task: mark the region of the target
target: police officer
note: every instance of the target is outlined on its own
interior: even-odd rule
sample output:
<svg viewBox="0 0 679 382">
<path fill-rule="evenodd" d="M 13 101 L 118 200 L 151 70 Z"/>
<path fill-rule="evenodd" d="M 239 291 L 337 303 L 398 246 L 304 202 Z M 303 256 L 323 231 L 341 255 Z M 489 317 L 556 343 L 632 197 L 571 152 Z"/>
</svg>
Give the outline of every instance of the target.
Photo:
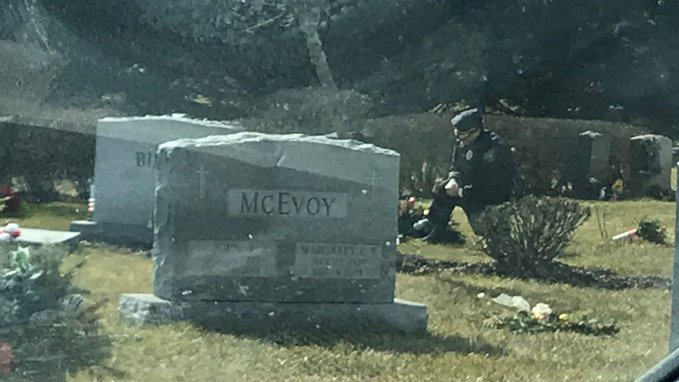
<svg viewBox="0 0 679 382">
<path fill-rule="evenodd" d="M 442 182 L 437 182 L 433 190 L 434 196 L 427 219 L 416 223 L 413 228 L 422 230 L 428 227 L 432 230 L 423 240 L 430 242 L 441 242 L 445 236 L 451 213 L 455 207 L 461 207 L 467 216 L 470 224 L 476 234 L 482 236 L 476 220 L 487 206 L 500 204 L 509 200 L 513 195 L 518 172 L 512 149 L 496 134 L 485 129 L 483 115 L 477 108 L 462 111 L 451 120 L 456 138 L 456 143 L 453 149 L 451 168 L 447 178 Z"/>
</svg>

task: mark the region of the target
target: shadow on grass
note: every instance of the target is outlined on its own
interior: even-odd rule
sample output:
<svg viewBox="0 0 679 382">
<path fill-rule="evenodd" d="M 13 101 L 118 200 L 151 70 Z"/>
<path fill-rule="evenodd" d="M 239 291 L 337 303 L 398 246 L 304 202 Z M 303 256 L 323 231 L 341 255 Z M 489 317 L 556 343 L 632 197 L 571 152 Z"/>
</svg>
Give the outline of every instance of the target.
<svg viewBox="0 0 679 382">
<path fill-rule="evenodd" d="M 543 263 L 533 263 L 519 268 L 508 265 L 501 265 L 497 263 L 469 263 L 433 260 L 419 255 L 405 254 L 399 252 L 396 266 L 398 272 L 419 275 L 431 274 L 443 271 L 450 271 L 462 274 L 477 274 L 487 276 L 507 277 L 525 280 L 533 280 L 550 283 L 559 283 L 571 285 L 577 287 L 592 287 L 609 290 L 617 290 L 637 288 L 669 289 L 671 285 L 671 279 L 656 275 L 640 276 L 630 276 L 620 275 L 608 269 L 575 267 L 558 261 Z"/>
<path fill-rule="evenodd" d="M 487 293 L 489 287 L 475 286 L 462 281 L 450 278 L 443 274 L 438 274 L 434 277 L 437 281 L 449 287 L 451 291 L 453 290 L 462 291 L 465 295 L 477 298 L 479 293 Z M 504 293 L 511 296 L 521 295 L 523 293 L 520 289 L 504 287 L 500 285 L 492 287 L 493 293 Z"/>
<path fill-rule="evenodd" d="M 293 329 L 267 330 L 243 329 L 229 330 L 219 329 L 211 325 L 201 324 L 201 328 L 206 331 L 216 332 L 250 338 L 273 343 L 285 347 L 308 346 L 318 346 L 331 349 L 340 344 L 346 344 L 357 350 L 371 350 L 419 355 L 424 354 L 442 354 L 447 353 L 470 354 L 480 354 L 492 357 L 498 357 L 507 354 L 507 350 L 477 339 L 454 336 L 445 336 L 428 333 L 424 334 L 380 333 L 370 333 L 354 331 L 338 332 L 323 330 L 314 330 L 314 332 Z"/>
</svg>

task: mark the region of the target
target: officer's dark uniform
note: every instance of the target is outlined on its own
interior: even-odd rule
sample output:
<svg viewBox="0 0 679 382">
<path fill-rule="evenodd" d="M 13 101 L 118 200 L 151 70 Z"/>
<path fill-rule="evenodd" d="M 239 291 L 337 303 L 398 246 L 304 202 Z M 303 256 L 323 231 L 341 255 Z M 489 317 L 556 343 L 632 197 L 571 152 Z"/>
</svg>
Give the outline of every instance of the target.
<svg viewBox="0 0 679 382">
<path fill-rule="evenodd" d="M 479 111 L 473 111 L 461 116 L 465 118 L 477 118 L 480 134 L 475 140 L 466 144 L 458 141 L 453 149 L 451 166 L 448 178 L 434 186 L 433 192 L 435 196 L 430 207 L 428 219 L 434 227 L 434 231 L 428 238 L 436 241 L 435 235 L 444 232 L 449 222 L 451 213 L 455 207 L 461 207 L 467 216 L 470 223 L 476 234 L 483 235 L 478 230 L 476 220 L 481 212 L 488 206 L 500 204 L 509 200 L 513 195 L 518 174 L 517 168 L 513 152 L 498 135 L 483 128 Z M 461 197 L 452 197 L 446 194 L 445 186 L 450 179 L 455 179 L 462 191 Z M 466 129 L 471 130 L 475 127 L 460 123 L 457 129 Z"/>
</svg>

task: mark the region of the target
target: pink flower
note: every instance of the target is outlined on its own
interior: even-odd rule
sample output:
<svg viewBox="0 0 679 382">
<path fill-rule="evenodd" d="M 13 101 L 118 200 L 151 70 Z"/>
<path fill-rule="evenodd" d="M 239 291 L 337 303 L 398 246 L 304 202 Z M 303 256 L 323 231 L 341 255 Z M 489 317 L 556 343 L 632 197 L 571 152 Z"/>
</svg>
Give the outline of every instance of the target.
<svg viewBox="0 0 679 382">
<path fill-rule="evenodd" d="M 7 375 L 11 373 L 12 363 L 14 356 L 13 351 L 10 345 L 4 341 L 0 340 L 0 376 Z"/>
</svg>

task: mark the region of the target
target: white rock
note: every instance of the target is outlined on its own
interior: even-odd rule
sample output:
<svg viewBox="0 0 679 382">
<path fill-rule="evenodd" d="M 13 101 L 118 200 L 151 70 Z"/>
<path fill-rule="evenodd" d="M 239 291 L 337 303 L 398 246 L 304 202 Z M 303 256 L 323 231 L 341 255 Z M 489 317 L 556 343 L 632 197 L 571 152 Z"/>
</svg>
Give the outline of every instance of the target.
<svg viewBox="0 0 679 382">
<path fill-rule="evenodd" d="M 510 296 L 503 293 L 493 299 L 493 301 L 504 306 L 517 309 L 519 311 L 523 311 L 530 312 L 530 304 L 521 296 Z"/>
</svg>

